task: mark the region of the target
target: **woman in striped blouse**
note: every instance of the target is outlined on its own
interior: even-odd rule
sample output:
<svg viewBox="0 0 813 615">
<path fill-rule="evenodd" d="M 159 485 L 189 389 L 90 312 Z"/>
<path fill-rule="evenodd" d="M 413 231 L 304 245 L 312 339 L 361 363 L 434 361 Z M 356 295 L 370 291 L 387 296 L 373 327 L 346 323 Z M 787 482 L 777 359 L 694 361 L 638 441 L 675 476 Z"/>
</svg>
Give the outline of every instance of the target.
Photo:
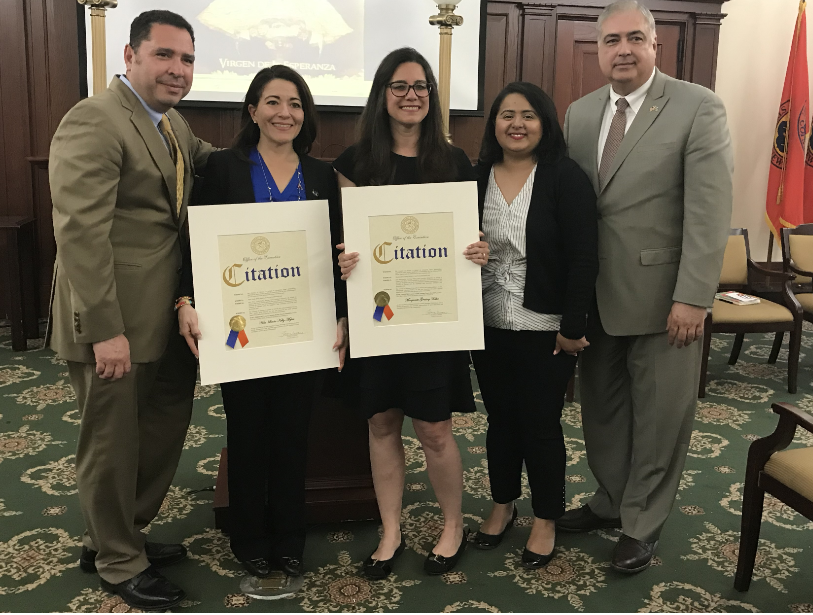
<svg viewBox="0 0 813 615">
<path fill-rule="evenodd" d="M 472 353 L 489 421 L 487 440 L 488 469 L 494 505 L 474 540 L 479 549 L 495 549 L 518 515 L 514 501 L 521 496 L 521 474 L 524 461 L 531 489 L 534 523 L 522 557 L 524 567 L 541 568 L 553 558 L 556 519 L 564 513 L 566 449 L 560 421 L 567 384 L 575 369 L 578 353 L 589 344 L 585 336 L 588 310 L 592 300 L 598 268 L 596 194 L 586 174 L 566 154 L 566 146 L 553 101 L 534 84 L 516 82 L 508 85 L 497 97 L 491 109 L 485 131 L 477 170 L 485 236 L 492 252 L 482 274 L 485 338 L 485 350 Z"/>
</svg>

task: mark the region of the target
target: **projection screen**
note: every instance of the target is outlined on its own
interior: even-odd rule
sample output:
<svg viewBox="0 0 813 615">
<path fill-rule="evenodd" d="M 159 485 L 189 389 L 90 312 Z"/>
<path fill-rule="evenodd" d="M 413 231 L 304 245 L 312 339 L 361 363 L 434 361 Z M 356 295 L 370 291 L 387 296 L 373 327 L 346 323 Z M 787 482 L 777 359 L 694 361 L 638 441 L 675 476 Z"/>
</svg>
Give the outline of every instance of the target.
<svg viewBox="0 0 813 615">
<path fill-rule="evenodd" d="M 380 61 L 389 51 L 402 46 L 414 46 L 428 59 L 437 75 L 439 41 L 438 28 L 428 24 L 428 17 L 437 13 L 437 5 L 431 0 L 171 0 L 121 0 L 117 8 L 108 10 L 106 19 L 107 79 L 124 72 L 123 49 L 129 38 L 129 25 L 140 12 L 153 9 L 170 9 L 184 16 L 194 27 L 196 38 L 196 61 L 193 87 L 185 101 L 233 103 L 241 102 L 252 77 L 261 68 L 279 63 L 286 64 L 300 72 L 309 84 L 317 104 L 331 106 L 361 106 L 365 103 L 375 71 Z M 464 26 L 454 29 L 451 95 L 451 109 L 462 111 L 480 110 L 481 0 L 463 0 L 455 12 L 465 18 Z M 91 55 L 90 19 L 87 15 L 88 84 L 93 82 Z"/>
</svg>

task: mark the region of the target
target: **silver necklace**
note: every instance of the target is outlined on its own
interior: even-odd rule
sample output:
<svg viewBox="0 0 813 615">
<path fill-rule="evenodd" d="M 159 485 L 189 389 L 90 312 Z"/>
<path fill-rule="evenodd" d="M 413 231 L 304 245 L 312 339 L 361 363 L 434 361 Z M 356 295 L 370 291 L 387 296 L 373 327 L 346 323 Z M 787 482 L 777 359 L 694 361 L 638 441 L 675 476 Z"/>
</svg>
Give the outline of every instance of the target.
<svg viewBox="0 0 813 615">
<path fill-rule="evenodd" d="M 266 164 L 261 154 L 257 151 L 259 157 L 261 161 L 261 168 L 263 175 L 263 177 L 268 191 L 270 203 L 274 201 L 273 196 L 266 172 Z M 303 189 L 302 185 L 301 162 L 297 166 L 296 172 L 297 176 L 297 201 L 301 201 Z"/>
</svg>

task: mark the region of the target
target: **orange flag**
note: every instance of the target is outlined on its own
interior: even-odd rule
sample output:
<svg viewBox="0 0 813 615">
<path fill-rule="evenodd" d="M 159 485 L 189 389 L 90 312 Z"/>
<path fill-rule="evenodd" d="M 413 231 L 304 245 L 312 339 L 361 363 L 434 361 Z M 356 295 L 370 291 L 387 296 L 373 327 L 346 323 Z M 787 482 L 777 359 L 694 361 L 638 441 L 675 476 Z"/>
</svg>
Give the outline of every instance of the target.
<svg viewBox="0 0 813 615">
<path fill-rule="evenodd" d="M 809 173 L 808 192 L 809 198 L 813 198 L 813 153 L 810 154 L 809 166 L 805 163 L 808 144 L 807 139 L 810 112 L 808 101 L 809 93 L 806 42 L 806 20 L 805 16 L 806 0 L 801 0 L 797 18 L 775 131 L 769 176 L 766 204 L 766 219 L 771 230 L 778 241 L 779 228 L 793 227 L 813 219 L 805 214 L 805 178 Z M 808 208 L 813 212 L 813 203 Z"/>
</svg>

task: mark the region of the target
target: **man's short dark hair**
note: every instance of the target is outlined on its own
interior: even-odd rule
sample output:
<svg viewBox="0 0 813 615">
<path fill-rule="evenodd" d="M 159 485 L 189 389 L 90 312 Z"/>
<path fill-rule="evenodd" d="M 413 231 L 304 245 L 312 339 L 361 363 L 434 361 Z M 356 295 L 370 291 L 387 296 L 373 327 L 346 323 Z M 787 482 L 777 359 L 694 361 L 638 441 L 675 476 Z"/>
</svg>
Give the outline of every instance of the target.
<svg viewBox="0 0 813 615">
<path fill-rule="evenodd" d="M 154 24 L 170 25 L 180 29 L 186 30 L 190 35 L 194 47 L 195 40 L 194 31 L 190 23 L 182 16 L 173 12 L 165 10 L 150 10 L 142 13 L 135 18 L 131 24 L 129 45 L 134 51 L 138 51 L 140 44 L 144 41 L 150 39 L 151 29 Z"/>
</svg>

